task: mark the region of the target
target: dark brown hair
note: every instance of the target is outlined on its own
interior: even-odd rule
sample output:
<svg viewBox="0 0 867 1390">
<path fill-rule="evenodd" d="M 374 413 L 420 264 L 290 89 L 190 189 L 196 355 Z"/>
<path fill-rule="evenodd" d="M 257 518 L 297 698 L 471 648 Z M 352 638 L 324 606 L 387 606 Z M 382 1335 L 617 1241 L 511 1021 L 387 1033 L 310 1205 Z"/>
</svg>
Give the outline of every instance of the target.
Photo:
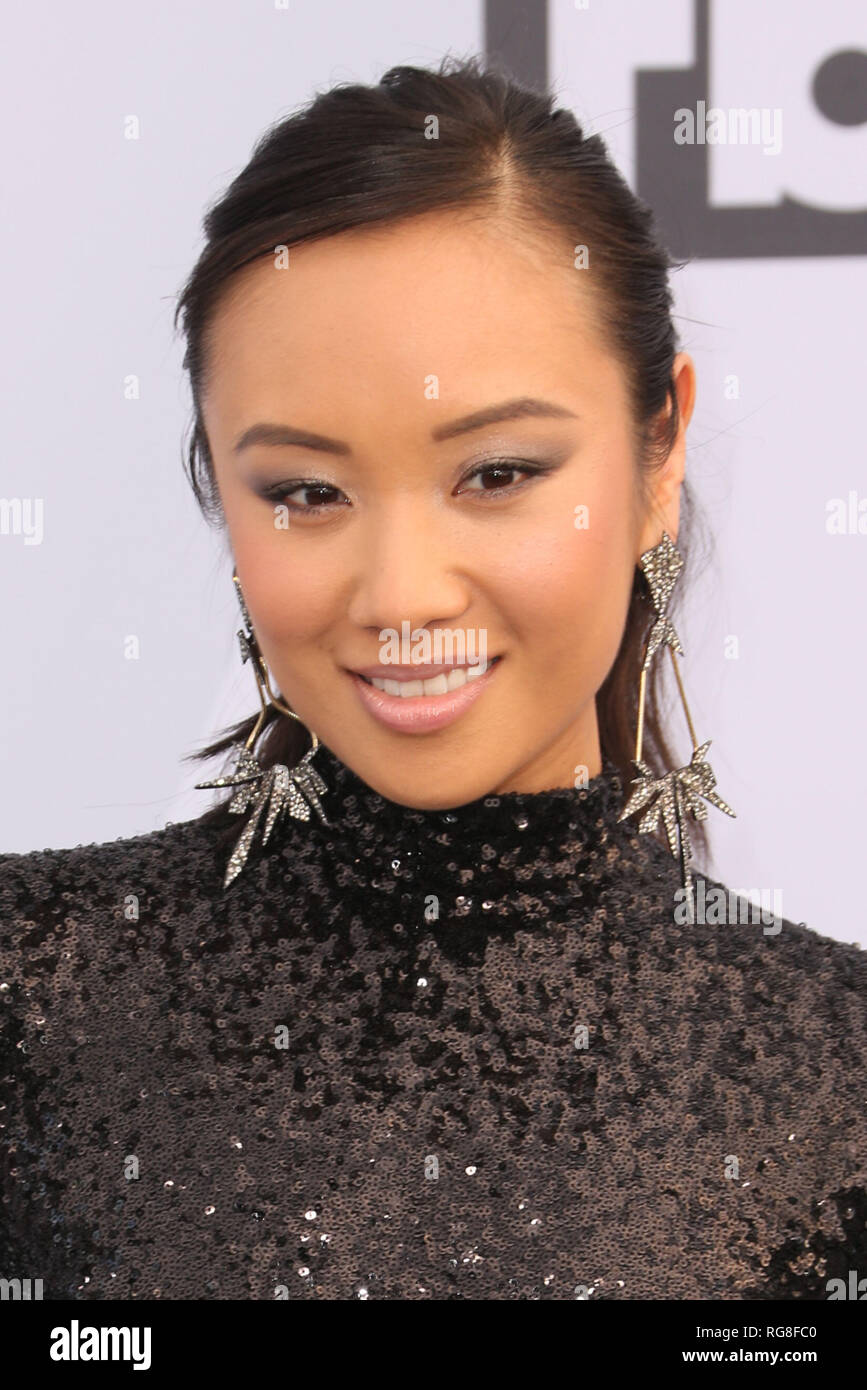
<svg viewBox="0 0 867 1390">
<path fill-rule="evenodd" d="M 675 266 L 658 239 L 651 210 L 630 190 L 598 134 L 587 138 L 571 112 L 477 58 L 446 57 L 437 70 L 401 65 L 390 68 L 376 85 L 340 84 L 317 95 L 307 106 L 271 127 L 258 142 L 248 163 L 203 219 L 206 243 L 180 295 L 174 321 L 182 320 L 195 415 L 184 461 L 197 500 L 209 523 L 225 525 L 200 406 L 208 363 L 208 331 L 221 294 L 236 271 L 275 250 L 357 228 L 451 208 L 478 210 L 519 222 L 527 231 L 590 247 L 598 309 L 611 345 L 626 371 L 634 421 L 639 487 L 644 491 L 650 473 L 666 461 L 680 426 L 672 373 L 677 346 L 667 272 Z M 632 778 L 639 669 L 651 611 L 645 577 L 637 567 L 619 654 L 596 698 L 602 753 L 616 765 L 626 784 Z M 270 706 L 257 753 L 261 766 L 295 763 L 311 742 L 303 726 Z M 656 660 L 648 676 L 643 757 L 659 773 L 677 764 L 663 733 L 661 715 L 663 661 Z M 222 753 L 249 735 L 260 710 L 256 712 L 189 757 L 202 760 Z M 688 558 L 695 505 L 684 485 L 677 548 Z M 436 116 L 439 138 L 425 139 L 426 123 Z M 698 847 L 703 826 L 698 825 L 692 839 Z"/>
</svg>

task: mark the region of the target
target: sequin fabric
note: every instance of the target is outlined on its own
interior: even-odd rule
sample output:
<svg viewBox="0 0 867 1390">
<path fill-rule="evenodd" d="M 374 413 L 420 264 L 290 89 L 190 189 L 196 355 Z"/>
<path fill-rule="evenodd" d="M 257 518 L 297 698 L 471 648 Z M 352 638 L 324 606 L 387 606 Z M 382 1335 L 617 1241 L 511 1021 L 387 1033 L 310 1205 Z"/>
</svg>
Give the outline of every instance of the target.
<svg viewBox="0 0 867 1390">
<path fill-rule="evenodd" d="M 225 893 L 221 881 L 242 821 L 219 811 L 129 840 L 0 857 L 0 1180 L 0 1277 L 42 1279 L 45 1299 L 827 1299 L 829 1279 L 867 1274 L 866 967 L 863 951 L 786 920 L 775 935 L 756 925 L 677 924 L 672 906 L 679 870 L 664 844 L 617 819 L 626 798 L 611 764 L 584 789 L 484 798 L 449 812 L 413 810 L 382 799 L 323 746 L 317 755 L 331 825 L 283 818 Z"/>
</svg>

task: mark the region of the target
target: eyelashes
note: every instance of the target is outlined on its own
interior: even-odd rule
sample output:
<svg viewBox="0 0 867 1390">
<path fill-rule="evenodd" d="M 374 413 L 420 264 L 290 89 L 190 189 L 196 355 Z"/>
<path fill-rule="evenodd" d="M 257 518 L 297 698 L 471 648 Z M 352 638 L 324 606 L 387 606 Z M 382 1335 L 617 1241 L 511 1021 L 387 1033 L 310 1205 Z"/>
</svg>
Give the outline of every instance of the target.
<svg viewBox="0 0 867 1390">
<path fill-rule="evenodd" d="M 348 500 L 336 486 L 317 479 L 294 479 L 260 489 L 258 494 L 271 503 L 284 505 L 297 514 L 312 516 L 321 515 L 348 504 Z M 517 473 L 524 475 L 522 481 L 502 486 L 465 488 L 465 492 L 489 500 L 498 497 L 513 496 L 535 477 L 553 472 L 556 465 L 513 459 L 494 459 L 477 466 L 462 478 L 458 488 L 475 479 L 489 474 L 497 477 Z M 301 504 L 289 500 L 294 493 L 319 495 L 319 500 L 308 504 Z M 336 502 L 323 498 L 323 494 L 341 495 L 344 500 Z"/>
</svg>

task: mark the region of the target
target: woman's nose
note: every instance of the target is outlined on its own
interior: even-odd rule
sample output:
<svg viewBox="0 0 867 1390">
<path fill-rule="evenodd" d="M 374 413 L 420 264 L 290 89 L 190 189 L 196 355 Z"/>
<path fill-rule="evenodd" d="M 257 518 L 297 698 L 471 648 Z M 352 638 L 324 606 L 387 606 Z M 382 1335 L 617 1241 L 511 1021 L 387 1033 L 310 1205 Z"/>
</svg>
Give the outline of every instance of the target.
<svg viewBox="0 0 867 1390">
<path fill-rule="evenodd" d="M 422 628 L 434 621 L 454 620 L 466 611 L 472 595 L 464 567 L 468 556 L 459 557 L 454 532 L 449 536 L 448 524 L 432 516 L 432 509 L 406 503 L 385 509 L 360 525 L 356 548 L 351 563 L 349 617 L 359 627 L 400 630 L 403 622 L 409 622 L 412 628 Z"/>
</svg>

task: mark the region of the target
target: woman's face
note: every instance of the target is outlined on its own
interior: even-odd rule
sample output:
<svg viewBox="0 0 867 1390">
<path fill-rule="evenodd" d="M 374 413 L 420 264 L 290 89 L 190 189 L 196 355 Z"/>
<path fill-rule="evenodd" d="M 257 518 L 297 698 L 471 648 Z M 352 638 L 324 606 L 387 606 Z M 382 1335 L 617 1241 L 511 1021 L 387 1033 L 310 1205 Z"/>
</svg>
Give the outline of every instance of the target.
<svg viewBox="0 0 867 1390">
<path fill-rule="evenodd" d="M 262 259 L 237 274 L 213 319 L 208 383 L 201 407 L 239 579 L 274 689 L 333 752 L 375 790 L 398 803 L 429 809 L 456 806 L 489 793 L 572 787 L 583 768 L 592 777 L 602 768 L 594 698 L 613 664 L 622 637 L 636 560 L 666 529 L 676 538 L 685 431 L 695 389 L 691 360 L 681 354 L 674 369 L 683 416 L 678 444 L 641 499 L 625 373 L 599 330 L 591 297 L 592 269 L 573 269 L 569 247 L 558 257 L 554 240 L 532 245 L 489 220 L 450 213 L 358 230 L 290 249 L 287 263 Z M 493 665 L 468 680 L 459 670 L 481 656 Z M 360 671 L 399 684 L 381 691 L 355 674 Z M 437 684 L 398 692 L 420 676 Z"/>
</svg>

